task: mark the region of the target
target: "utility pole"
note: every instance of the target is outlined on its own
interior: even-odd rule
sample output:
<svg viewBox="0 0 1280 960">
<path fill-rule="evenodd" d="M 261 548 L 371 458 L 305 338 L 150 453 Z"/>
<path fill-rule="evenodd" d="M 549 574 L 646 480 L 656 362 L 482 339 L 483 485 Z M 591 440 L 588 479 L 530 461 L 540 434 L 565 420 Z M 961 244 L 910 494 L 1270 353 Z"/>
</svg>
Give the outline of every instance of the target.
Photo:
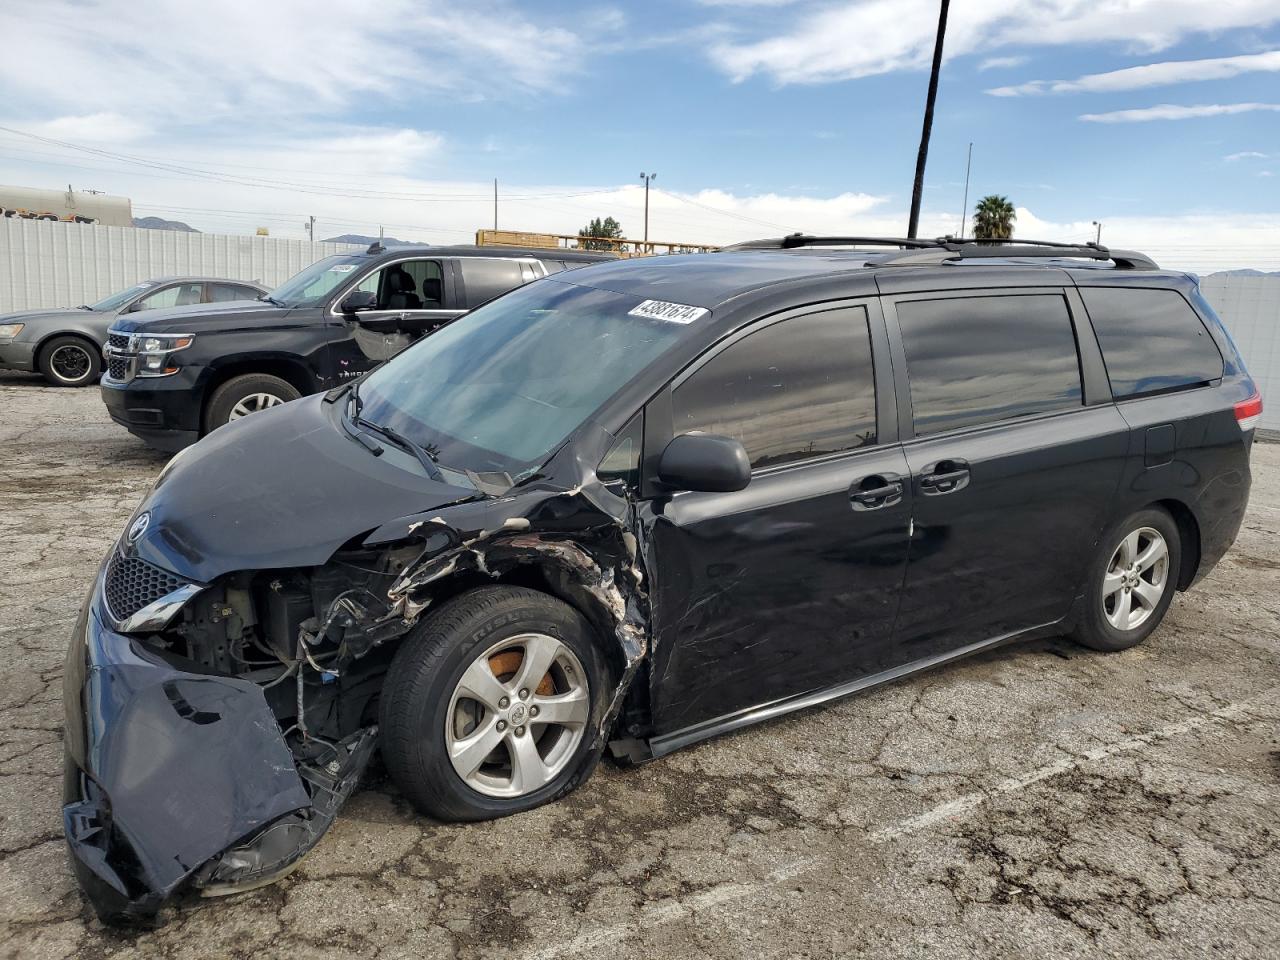
<svg viewBox="0 0 1280 960">
<path fill-rule="evenodd" d="M 940 0 L 940 12 L 931 73 L 924 116 L 921 140 L 918 154 L 908 228 L 908 237 L 913 239 L 917 236 L 925 170 L 943 51 L 946 26 L 950 0 Z"/>
<path fill-rule="evenodd" d="M 307 231 L 309 239 L 313 242 L 315 241 L 314 232 L 314 228 L 316 219 L 315 216 L 309 216 L 308 221 L 304 226 Z"/>
<path fill-rule="evenodd" d="M 1102 226 L 1103 226 L 1102 222 L 1096 221 L 1092 221 L 1092 225 L 1093 225 L 1097 228 L 1096 233 L 1095 243 L 1100 246 L 1101 234 Z"/>
<path fill-rule="evenodd" d="M 497 232 L 498 226 L 498 182 L 497 178 L 494 178 L 494 198 L 493 196 L 494 210 L 493 229 Z"/>
<path fill-rule="evenodd" d="M 964 188 L 964 197 L 962 209 L 962 219 L 960 228 L 959 239 L 963 240 L 964 238 L 967 215 L 967 201 L 970 179 L 973 144 L 971 141 L 968 146 L 968 156 L 966 164 L 966 172 Z"/>
<path fill-rule="evenodd" d="M 648 239 L 649 213 L 649 187 L 651 180 L 656 179 L 657 173 L 651 173 L 647 174 L 643 172 L 638 176 L 645 181 L 645 202 L 644 225 L 644 240 L 647 245 Z"/>
</svg>

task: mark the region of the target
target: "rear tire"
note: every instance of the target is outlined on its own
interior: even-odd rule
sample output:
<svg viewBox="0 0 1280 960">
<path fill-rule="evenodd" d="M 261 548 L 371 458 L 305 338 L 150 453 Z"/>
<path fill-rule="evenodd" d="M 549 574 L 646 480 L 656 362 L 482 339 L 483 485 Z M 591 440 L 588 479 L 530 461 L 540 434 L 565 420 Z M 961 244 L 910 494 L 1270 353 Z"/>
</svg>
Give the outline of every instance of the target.
<svg viewBox="0 0 1280 960">
<path fill-rule="evenodd" d="M 1146 508 L 1112 526 L 1102 538 L 1098 552 L 1088 568 L 1084 609 L 1072 636 L 1079 643 L 1095 650 L 1111 652 L 1127 649 L 1145 640 L 1161 623 L 1172 601 L 1181 568 L 1181 542 L 1177 525 L 1169 513 L 1159 508 Z"/>
<path fill-rule="evenodd" d="M 233 377 L 217 387 L 213 392 L 206 407 L 204 422 L 205 434 L 209 433 L 221 426 L 254 412 L 297 399 L 303 394 L 286 381 L 273 375 L 253 373 Z"/>
<path fill-rule="evenodd" d="M 536 807 L 566 795 L 588 779 L 602 753 L 595 730 L 608 705 L 609 671 L 586 620 L 573 607 L 545 594 L 522 587 L 494 586 L 472 590 L 445 603 L 404 639 L 387 672 L 380 701 L 381 752 L 393 780 L 419 811 L 443 821 L 471 821 L 497 818 Z M 536 676 L 524 677 L 525 657 Z"/>
<path fill-rule="evenodd" d="M 102 361 L 100 349 L 97 345 L 82 337 L 74 335 L 62 335 L 53 338 L 41 348 L 37 362 L 39 370 L 49 384 L 61 387 L 81 387 L 95 384 L 99 381 L 102 371 Z"/>
</svg>

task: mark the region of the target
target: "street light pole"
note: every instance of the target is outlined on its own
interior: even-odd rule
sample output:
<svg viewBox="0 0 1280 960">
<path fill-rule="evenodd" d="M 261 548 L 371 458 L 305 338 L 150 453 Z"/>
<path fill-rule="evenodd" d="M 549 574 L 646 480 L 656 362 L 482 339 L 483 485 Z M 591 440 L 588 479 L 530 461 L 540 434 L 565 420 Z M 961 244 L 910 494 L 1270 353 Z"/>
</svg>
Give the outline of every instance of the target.
<svg viewBox="0 0 1280 960">
<path fill-rule="evenodd" d="M 966 173 L 964 187 L 964 196 L 962 208 L 962 220 L 960 228 L 959 238 L 963 241 L 967 217 L 967 200 L 970 182 L 970 177 L 973 143 L 970 142 L 968 148 L 968 156 L 966 166 Z"/>
<path fill-rule="evenodd" d="M 645 182 L 644 241 L 647 245 L 648 239 L 649 213 L 649 187 L 651 180 L 656 179 L 657 173 L 651 173 L 647 174 L 643 172 L 639 175 Z"/>
<path fill-rule="evenodd" d="M 1092 221 L 1092 225 L 1093 225 L 1097 228 L 1096 232 L 1096 236 L 1095 243 L 1100 245 L 1101 232 L 1103 224 L 1099 221 Z"/>
<path fill-rule="evenodd" d="M 913 238 L 917 237 L 924 177 L 941 64 L 946 26 L 950 0 L 940 0 L 940 12 L 920 145 L 917 161 L 907 236 Z"/>
</svg>

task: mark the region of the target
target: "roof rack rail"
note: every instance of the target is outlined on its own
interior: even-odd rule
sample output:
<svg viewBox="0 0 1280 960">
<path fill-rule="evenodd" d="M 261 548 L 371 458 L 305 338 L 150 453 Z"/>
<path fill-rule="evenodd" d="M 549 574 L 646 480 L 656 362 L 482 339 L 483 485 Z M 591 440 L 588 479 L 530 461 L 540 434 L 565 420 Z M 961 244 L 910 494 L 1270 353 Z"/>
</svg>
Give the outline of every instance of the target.
<svg viewBox="0 0 1280 960">
<path fill-rule="evenodd" d="M 882 237 L 837 236 L 817 236 L 800 233 L 794 233 L 784 237 L 747 241 L 721 248 L 721 252 L 747 250 L 792 249 L 815 246 L 894 246 L 904 249 L 930 249 L 938 247 L 942 240 Z"/>
<path fill-rule="evenodd" d="M 1028 258 L 1046 259 L 1055 258 L 1073 258 L 1115 262 L 1116 269 L 1157 270 L 1159 266 L 1146 255 L 1134 251 L 1114 250 L 1093 242 L 1081 244 L 1015 239 L 977 240 L 961 240 L 951 237 L 943 237 L 935 241 L 935 245 L 919 249 L 912 249 L 877 260 L 876 266 L 934 265 L 965 260 Z"/>
</svg>

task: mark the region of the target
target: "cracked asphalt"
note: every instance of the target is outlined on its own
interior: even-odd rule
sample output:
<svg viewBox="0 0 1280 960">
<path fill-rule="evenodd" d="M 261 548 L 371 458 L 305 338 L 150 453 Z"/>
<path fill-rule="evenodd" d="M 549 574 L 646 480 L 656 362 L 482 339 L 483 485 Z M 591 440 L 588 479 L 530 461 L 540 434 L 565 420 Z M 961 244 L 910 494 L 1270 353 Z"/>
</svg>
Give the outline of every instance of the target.
<svg viewBox="0 0 1280 960">
<path fill-rule="evenodd" d="M 56 390 L 27 375 L 0 373 L 0 920 L 0 958 L 349 957 L 561 958 L 1100 957 L 1277 958 L 1280 947 L 1280 445 L 1255 445 L 1253 500 L 1237 545 L 1207 580 L 1177 599 L 1163 627 L 1143 646 L 1121 654 L 1097 654 L 1058 639 L 1010 647 L 866 694 L 731 735 L 630 771 L 605 763 L 583 789 L 561 803 L 489 824 L 441 825 L 416 816 L 385 780 L 368 784 L 298 871 L 270 888 L 222 900 L 185 899 L 156 931 L 124 935 L 102 928 L 77 893 L 60 834 L 61 666 L 72 620 L 100 560 L 164 461 L 109 421 L 95 390 Z"/>
</svg>

